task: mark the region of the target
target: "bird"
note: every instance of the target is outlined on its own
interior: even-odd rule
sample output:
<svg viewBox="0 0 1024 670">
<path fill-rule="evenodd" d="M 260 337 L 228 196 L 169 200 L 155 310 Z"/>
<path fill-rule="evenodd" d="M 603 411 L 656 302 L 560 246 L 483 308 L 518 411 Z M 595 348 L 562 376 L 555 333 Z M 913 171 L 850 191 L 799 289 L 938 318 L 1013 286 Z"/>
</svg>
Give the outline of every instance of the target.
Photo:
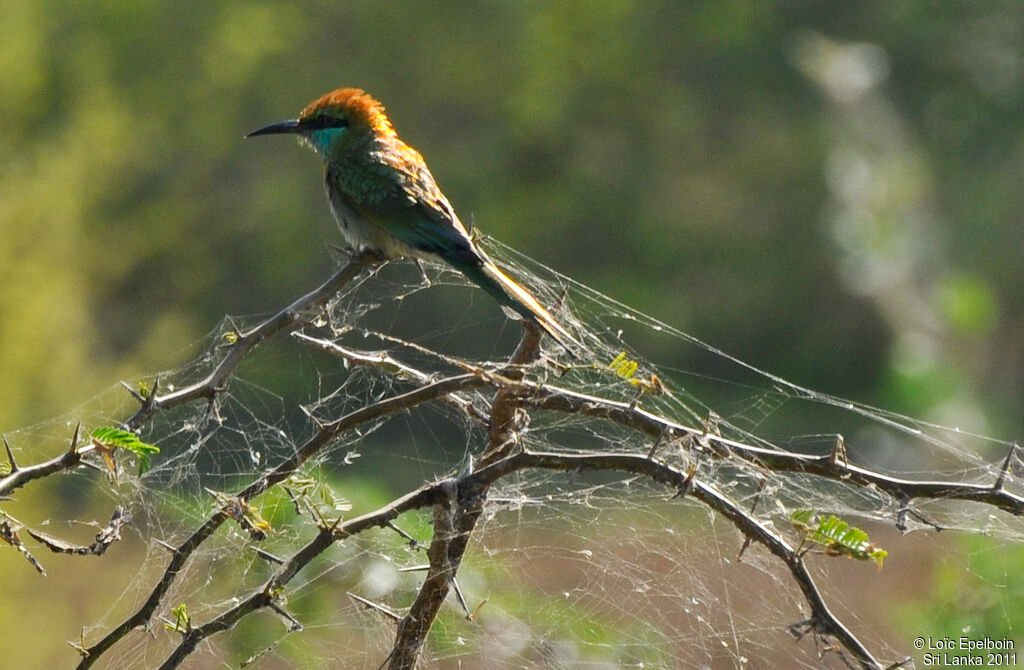
<svg viewBox="0 0 1024 670">
<path fill-rule="evenodd" d="M 293 134 L 320 155 L 324 162 L 324 183 L 330 206 L 349 247 L 356 252 L 371 252 L 385 259 L 408 258 L 443 261 L 485 291 L 501 305 L 514 311 L 521 318 L 538 326 L 574 357 L 573 347 L 584 348 L 528 290 L 501 270 L 471 237 L 431 173 L 422 155 L 399 137 L 380 102 L 360 88 L 340 88 L 323 95 L 306 106 L 297 118 L 274 123 L 249 133 L 246 137 L 276 134 Z"/>
</svg>

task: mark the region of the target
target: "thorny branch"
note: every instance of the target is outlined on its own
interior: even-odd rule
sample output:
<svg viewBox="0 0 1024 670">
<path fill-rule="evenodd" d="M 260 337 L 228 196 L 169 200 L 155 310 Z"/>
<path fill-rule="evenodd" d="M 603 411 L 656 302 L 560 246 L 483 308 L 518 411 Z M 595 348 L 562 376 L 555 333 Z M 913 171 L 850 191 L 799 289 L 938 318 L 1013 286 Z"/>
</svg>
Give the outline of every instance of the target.
<svg viewBox="0 0 1024 670">
<path fill-rule="evenodd" d="M 211 621 L 188 632 L 174 653 L 159 667 L 163 670 L 177 667 L 202 639 L 231 627 L 246 615 L 269 605 L 299 571 L 336 542 L 341 542 L 369 528 L 383 527 L 405 512 L 435 506 L 435 538 L 428 552 L 432 567 L 416 599 L 434 603 L 440 590 L 446 593 L 457 568 L 453 563 L 452 541 L 458 537 L 468 541 L 468 534 L 457 528 L 453 511 L 459 499 L 473 498 L 504 477 L 530 468 L 562 471 L 601 470 L 644 476 L 673 490 L 684 490 L 728 519 L 747 537 L 764 546 L 785 563 L 811 607 L 813 630 L 820 634 L 835 637 L 864 668 L 882 668 L 881 664 L 830 610 L 799 554 L 786 540 L 714 488 L 691 474 L 640 455 L 608 453 L 571 454 L 522 451 L 465 475 L 424 486 L 399 498 L 374 512 L 321 531 L 315 538 L 283 563 L 263 586 Z M 413 668 L 423 635 L 434 621 L 407 616 L 399 624 L 399 632 L 390 660 L 390 667 Z M 417 609 L 415 602 L 411 611 L 426 612 L 426 604 Z"/>
<path fill-rule="evenodd" d="M 1015 444 L 1005 458 L 996 481 L 992 485 L 953 481 L 910 480 L 891 476 L 852 464 L 834 454 L 812 455 L 770 447 L 753 445 L 724 437 L 703 427 L 688 426 L 645 409 L 634 403 L 605 398 L 523 378 L 520 367 L 511 364 L 500 374 L 478 370 L 478 374 L 486 375 L 489 383 L 507 397 L 516 397 L 516 402 L 498 408 L 499 419 L 490 425 L 512 420 L 512 415 L 504 416 L 510 407 L 531 408 L 600 418 L 646 434 L 655 439 L 656 445 L 672 437 L 689 437 L 699 446 L 701 442 L 713 444 L 718 455 L 727 455 L 774 472 L 801 472 L 844 483 L 876 487 L 901 502 L 916 499 L 954 499 L 988 504 L 1018 516 L 1024 516 L 1024 496 L 1006 489 L 1004 483 L 1014 455 L 1020 448 Z M 339 347 L 332 352 L 343 357 L 356 356 L 352 361 L 366 360 L 366 355 Z M 388 355 L 387 365 L 397 364 L 396 360 Z M 501 444 L 490 435 L 489 445 Z"/>
<path fill-rule="evenodd" d="M 684 472 L 641 455 L 608 453 L 568 454 L 509 450 L 506 446 L 512 439 L 514 423 L 508 420 L 501 424 L 493 423 L 489 438 L 489 452 L 500 446 L 502 455 L 482 461 L 476 469 L 456 479 L 449 479 L 418 489 L 371 514 L 325 530 L 283 564 L 268 582 L 240 603 L 204 625 L 191 630 L 161 668 L 175 668 L 203 638 L 229 628 L 248 613 L 270 605 L 292 577 L 336 541 L 342 541 L 366 528 L 388 525 L 403 512 L 433 506 L 435 511 L 434 536 L 428 551 L 431 567 L 408 614 L 398 622 L 395 644 L 386 662 L 390 668 L 413 668 L 429 630 L 452 585 L 476 521 L 484 505 L 488 488 L 501 478 L 526 469 L 576 470 L 607 470 L 642 476 L 694 497 L 731 521 L 745 537 L 762 545 L 784 562 L 811 608 L 810 628 L 818 635 L 834 637 L 863 668 L 879 668 L 883 666 L 831 611 L 799 554 L 787 541 L 710 485 L 695 477 L 693 472 Z M 523 388 L 512 378 L 483 373 L 498 390 L 491 408 L 491 416 L 509 417 L 508 407 L 495 412 L 497 403 L 513 405 L 524 402 Z"/>
<path fill-rule="evenodd" d="M 419 487 L 372 513 L 320 528 L 318 535 L 288 558 L 273 560 L 277 567 L 266 583 L 206 623 L 189 628 L 161 668 L 176 668 L 208 637 L 231 628 L 248 614 L 267 608 L 284 616 L 295 630 L 301 624 L 283 608 L 281 596 L 291 580 L 316 557 L 332 546 L 371 528 L 391 526 L 400 515 L 413 510 L 434 508 L 434 533 L 427 552 L 430 564 L 421 588 L 405 617 L 384 606 L 373 606 L 398 618 L 394 645 L 386 662 L 390 668 L 414 668 L 428 633 L 451 588 L 492 485 L 502 478 L 527 469 L 563 471 L 606 470 L 647 479 L 699 501 L 732 523 L 747 541 L 762 545 L 785 565 L 811 609 L 806 629 L 837 641 L 853 661 L 865 668 L 882 668 L 881 664 L 831 611 L 798 552 L 778 533 L 700 477 L 694 469 L 683 471 L 657 459 L 657 446 L 667 439 L 679 439 L 691 450 L 748 463 L 766 471 L 807 473 L 848 485 L 876 487 L 901 501 L 901 519 L 913 499 L 955 499 L 982 503 L 1024 516 L 1024 497 L 1003 487 L 1015 451 L 1009 453 L 994 485 L 939 481 L 916 481 L 893 477 L 854 465 L 836 454 L 816 456 L 734 441 L 705 428 L 687 426 L 640 407 L 638 401 L 622 402 L 536 381 L 528 374 L 539 355 L 540 333 L 529 327 L 508 365 L 491 369 L 444 356 L 444 362 L 455 363 L 462 373 L 439 378 L 400 361 L 388 352 L 359 352 L 330 341 L 296 332 L 298 340 L 344 358 L 350 364 L 368 366 L 414 385 L 412 390 L 360 407 L 329 423 L 318 422 L 316 433 L 285 460 L 238 492 L 233 499 L 248 502 L 282 481 L 344 433 L 363 424 L 435 400 L 447 403 L 475 422 L 487 426 L 487 443 L 477 464 L 457 476 Z M 160 395 L 158 386 L 147 396 L 133 392 L 141 406 L 125 423 L 135 431 L 158 413 L 199 398 L 212 401 L 231 378 L 240 361 L 268 336 L 300 326 L 304 314 L 321 306 L 362 271 L 380 259 L 361 255 L 339 270 L 322 285 L 256 327 L 238 335 L 214 370 L 203 381 Z M 598 418 L 655 438 L 655 446 L 646 455 L 623 453 L 552 453 L 526 450 L 518 439 L 536 410 Z M 141 607 L 89 648 L 83 648 L 79 668 L 90 667 L 134 628 L 149 626 L 172 586 L 197 549 L 230 517 L 224 508 L 214 511 L 188 538 L 170 549 L 171 559 Z M 0 496 L 39 478 L 84 465 L 77 430 L 69 450 L 56 459 L 20 468 L 6 442 L 10 473 L 0 479 Z M 489 404 L 470 391 L 484 387 L 495 392 Z M 94 546 L 103 549 L 117 537 L 113 519 L 111 532 Z M 65 546 L 72 553 L 102 553 L 90 547 Z"/>
<path fill-rule="evenodd" d="M 575 470 L 607 470 L 646 477 L 697 499 L 729 520 L 747 538 L 763 546 L 784 563 L 810 606 L 809 630 L 837 640 L 856 663 L 865 668 L 882 668 L 881 664 L 831 611 L 799 554 L 786 540 L 692 472 L 683 472 L 644 455 L 608 453 L 578 454 L 532 452 L 507 448 L 514 440 L 516 421 L 496 422 L 495 416 L 512 417 L 511 407 L 528 407 L 600 417 L 651 434 L 675 430 L 715 441 L 729 455 L 744 459 L 771 470 L 809 472 L 833 479 L 868 481 L 885 490 L 911 497 L 955 497 L 981 500 L 1016 513 L 1019 497 L 995 486 L 988 488 L 953 482 L 915 482 L 893 478 L 853 466 L 832 456 L 817 457 L 746 445 L 700 430 L 676 424 L 636 406 L 532 382 L 518 373 L 523 367 L 512 363 L 504 374 L 480 368 L 362 408 L 324 427 L 295 454 L 299 462 L 291 462 L 239 493 L 240 498 L 249 499 L 276 483 L 343 430 L 374 417 L 434 399 L 448 401 L 470 389 L 489 386 L 497 390 L 492 405 L 488 452 L 475 469 L 459 478 L 419 488 L 378 511 L 322 532 L 282 564 L 263 587 L 203 626 L 192 629 L 161 668 L 173 668 L 183 661 L 202 639 L 229 628 L 252 611 L 273 606 L 276 596 L 305 565 L 335 543 L 371 527 L 385 526 L 403 513 L 415 509 L 435 507 L 435 533 L 429 549 L 430 570 L 410 611 L 399 623 L 395 644 L 387 662 L 391 668 L 413 668 L 426 635 L 450 588 L 490 486 L 500 478 L 525 469 Z M 384 367 L 409 377 L 407 367 L 390 356 L 370 355 L 338 347 L 334 352 L 370 364 L 376 359 Z M 141 609 L 135 625 L 145 624 L 159 603 L 159 595 L 143 617 Z M 177 572 L 167 569 L 160 594 L 166 591 Z M 499 399 L 509 407 L 495 409 Z M 216 515 L 206 523 L 224 521 Z M 499 456 L 488 455 L 495 449 L 502 450 Z M 988 493 L 972 498 L 981 488 Z M 465 409 L 467 403 L 457 402 L 455 406 Z M 425 381 L 430 376 L 412 375 Z"/>
<path fill-rule="evenodd" d="M 301 324 L 306 313 L 323 307 L 330 299 L 368 267 L 380 263 L 382 259 L 374 253 L 361 253 L 354 256 L 317 288 L 299 298 L 270 318 L 248 331 L 237 334 L 226 355 L 206 378 L 184 388 L 161 395 L 158 378 L 150 394 L 144 395 L 129 387 L 129 392 L 140 402 L 140 408 L 124 422 L 127 429 L 136 431 L 156 414 L 199 398 L 214 399 L 228 381 L 241 361 L 264 340 L 281 331 L 291 329 Z M 92 464 L 83 458 L 92 448 L 91 444 L 79 445 L 81 428 L 80 423 L 75 429 L 70 446 L 64 453 L 47 461 L 23 467 L 19 466 L 5 436 L 3 441 L 8 463 L 8 473 L 0 479 L 0 503 L 6 495 L 34 480 Z M 131 517 L 127 512 L 123 518 L 126 524 Z M 61 539 L 45 537 L 59 544 Z M 30 531 L 34 537 L 39 533 Z"/>
<path fill-rule="evenodd" d="M 851 464 L 830 454 L 818 456 L 746 444 L 700 429 L 683 425 L 630 404 L 579 393 L 567 389 L 521 382 L 524 391 L 533 391 L 524 395 L 523 404 L 538 409 L 553 410 L 573 414 L 577 413 L 606 419 L 657 438 L 666 432 L 693 436 L 715 444 L 731 455 L 775 472 L 801 472 L 860 486 L 875 486 L 898 500 L 925 499 L 955 499 L 988 504 L 1018 516 L 1024 515 L 1024 496 L 1006 490 L 1002 485 L 1006 470 L 1005 465 L 998 480 L 992 485 L 947 481 L 917 481 L 893 477 Z"/>
<path fill-rule="evenodd" d="M 354 256 L 317 288 L 296 300 L 273 316 L 246 332 L 237 334 L 226 355 L 207 377 L 186 387 L 159 396 L 156 389 L 147 397 L 142 398 L 141 406 L 125 423 L 129 430 L 137 430 L 155 414 L 199 398 L 213 399 L 233 374 L 238 365 L 249 352 L 269 337 L 283 330 L 293 328 L 302 323 L 305 313 L 322 307 L 342 288 L 353 280 L 365 269 L 382 261 L 377 254 L 365 252 Z"/>
<path fill-rule="evenodd" d="M 80 423 L 75 430 L 68 449 L 61 455 L 50 460 L 26 467 L 19 467 L 5 436 L 3 440 L 7 455 L 10 471 L 8 475 L 0 479 L 0 497 L 8 494 L 34 480 L 77 467 L 82 463 L 83 452 L 79 449 L 80 429 Z"/>
<path fill-rule="evenodd" d="M 431 626 L 451 588 L 472 534 L 486 501 L 490 483 L 474 488 L 459 488 L 448 493 L 443 503 L 436 506 L 433 539 L 427 553 L 430 560 L 428 573 L 409 612 L 399 623 L 395 642 L 391 652 L 389 668 L 395 670 L 414 667 Z M 481 462 L 481 468 L 512 451 L 516 408 L 514 394 L 499 386 L 491 403 L 487 450 Z M 523 336 L 509 363 L 508 370 L 513 378 L 521 377 L 523 367 L 539 358 L 541 337 L 539 329 L 526 325 L 523 330 Z"/>
<path fill-rule="evenodd" d="M 332 422 L 325 424 L 289 458 L 242 490 L 235 497 L 240 500 L 249 501 L 288 477 L 304 463 L 344 431 L 383 416 L 405 410 L 452 393 L 483 385 L 484 381 L 470 373 L 440 380 L 401 395 L 392 397 L 360 408 Z M 211 516 L 180 545 L 173 549 L 171 561 L 146 601 L 138 610 L 94 645 L 86 649 L 78 668 L 82 669 L 90 667 L 100 655 L 136 627 L 146 625 L 157 609 L 179 573 L 195 550 L 213 534 L 228 517 L 222 510 Z"/>
</svg>

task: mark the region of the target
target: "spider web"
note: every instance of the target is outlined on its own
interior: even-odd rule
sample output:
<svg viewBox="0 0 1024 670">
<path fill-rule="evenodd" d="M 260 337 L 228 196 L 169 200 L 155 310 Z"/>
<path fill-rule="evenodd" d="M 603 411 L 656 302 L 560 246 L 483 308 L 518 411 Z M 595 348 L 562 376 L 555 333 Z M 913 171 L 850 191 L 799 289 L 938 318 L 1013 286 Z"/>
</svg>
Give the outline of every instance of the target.
<svg viewBox="0 0 1024 670">
<path fill-rule="evenodd" d="M 810 610 L 785 565 L 699 501 L 636 474 L 530 469 L 505 477 L 493 487 L 457 577 L 458 593 L 448 597 L 425 645 L 419 668 L 484 668 L 844 667 L 850 658 L 830 652 L 812 635 L 794 634 Z M 324 422 L 457 371 L 456 356 L 481 369 L 498 370 L 514 348 L 519 329 L 457 274 L 441 266 L 393 262 L 361 275 L 293 335 L 283 335 L 252 353 L 211 402 L 197 401 L 158 414 L 140 431 L 144 440 L 162 448 L 142 477 L 122 458 L 115 476 L 82 468 L 46 486 L 94 505 L 129 507 L 134 523 L 103 561 L 122 553 L 136 566 L 126 583 L 109 584 L 110 607 L 99 620 L 84 622 L 84 644 L 104 635 L 144 601 L 168 564 L 167 545 L 178 546 L 234 493 L 296 453 Z M 577 361 L 545 338 L 543 362 L 527 371 L 539 383 L 634 406 L 709 435 L 770 451 L 833 454 L 842 432 L 846 460 L 896 477 L 993 484 L 1011 443 L 911 418 L 809 390 L 765 372 L 488 240 L 485 244 L 498 262 L 526 284 L 590 350 Z M 226 523 L 191 555 L 146 629 L 129 632 L 95 667 L 156 668 L 181 639 L 171 609 L 184 603 L 193 626 L 209 620 L 261 586 L 278 566 L 269 556 L 288 558 L 318 533 L 314 516 L 349 518 L 369 512 L 405 491 L 468 468 L 486 444 L 487 427 L 481 420 L 494 393 L 486 387 L 375 419 L 339 434 L 300 467 L 296 477 L 249 502 L 272 528 L 260 542 L 244 524 Z M 280 612 L 264 609 L 202 642 L 183 667 L 309 668 L 380 667 L 395 639 L 395 623 L 385 612 L 405 613 L 423 578 L 433 526 L 430 509 L 399 515 L 394 528 L 375 528 L 338 542 L 303 568 L 278 595 Z M 659 440 L 591 414 L 534 410 L 523 416 L 515 434 L 523 449 L 555 453 L 649 454 L 697 476 L 795 545 L 801 541 L 788 516 L 797 509 L 821 510 L 882 536 L 890 557 L 882 573 L 865 563 L 820 555 L 807 558 L 832 607 L 879 658 L 897 662 L 910 654 L 910 640 L 894 639 L 879 609 L 859 595 L 899 566 L 900 538 L 892 529 L 902 503 L 880 489 L 795 471 L 781 472 L 678 440 Z M 73 426 L 118 425 L 138 404 L 119 386 L 63 418 L 6 435 L 19 460 L 64 449 Z M 921 499 L 903 520 L 907 532 L 950 529 L 1022 542 L 1020 519 L 985 504 Z M 183 355 L 190 364 L 137 381 L 170 392 L 209 375 L 236 334 L 262 321 L 262 317 L 227 318 Z M 328 343 L 363 352 L 386 352 L 409 369 L 348 363 L 323 351 Z M 437 302 L 470 305 L 457 321 L 426 329 L 408 316 L 433 309 Z M 674 360 L 695 361 L 683 369 L 660 366 L 642 351 L 673 351 Z M 48 522 L 54 533 L 81 524 L 72 507 Z M 629 380 L 608 367 L 622 352 L 639 367 Z M 1019 494 L 1020 483 L 1010 471 L 1004 485 Z M 643 384 L 661 381 L 667 392 L 643 391 Z"/>
</svg>

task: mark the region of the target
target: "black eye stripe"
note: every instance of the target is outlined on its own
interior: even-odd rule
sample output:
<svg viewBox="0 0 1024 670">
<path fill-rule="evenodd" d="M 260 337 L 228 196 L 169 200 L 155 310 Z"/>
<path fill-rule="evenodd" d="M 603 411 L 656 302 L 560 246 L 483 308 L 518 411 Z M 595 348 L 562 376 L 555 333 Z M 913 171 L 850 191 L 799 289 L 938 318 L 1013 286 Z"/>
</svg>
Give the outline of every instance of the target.
<svg viewBox="0 0 1024 670">
<path fill-rule="evenodd" d="M 336 127 L 340 128 L 349 126 L 347 120 L 335 117 L 325 114 L 317 114 L 303 121 L 302 125 L 310 129 L 320 129 Z"/>
</svg>

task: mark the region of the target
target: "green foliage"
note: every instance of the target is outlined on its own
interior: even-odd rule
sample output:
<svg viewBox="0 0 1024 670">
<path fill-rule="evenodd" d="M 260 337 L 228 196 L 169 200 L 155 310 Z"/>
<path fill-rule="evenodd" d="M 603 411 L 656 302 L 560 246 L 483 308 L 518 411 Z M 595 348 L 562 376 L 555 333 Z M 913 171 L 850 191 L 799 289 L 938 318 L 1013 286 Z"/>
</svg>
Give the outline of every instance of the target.
<svg viewBox="0 0 1024 670">
<path fill-rule="evenodd" d="M 962 636 L 975 639 L 982 638 L 1016 640 L 1019 652 L 1020 632 L 1024 626 L 1024 581 L 1020 575 L 1020 566 L 1024 564 L 1024 547 L 1007 546 L 998 541 L 979 536 L 964 536 L 957 539 L 962 551 L 945 552 L 933 569 L 929 569 L 925 583 L 891 609 L 907 636 L 917 636 L 925 632 L 936 639 L 947 637 L 958 639 Z M 954 650 L 948 656 L 961 656 L 962 652 Z"/>
<path fill-rule="evenodd" d="M 165 622 L 165 628 L 182 634 L 188 633 L 191 629 L 191 617 L 188 611 L 186 603 L 182 603 L 172 609 L 171 613 L 174 617 L 174 621 L 170 623 Z"/>
<path fill-rule="evenodd" d="M 791 513 L 790 519 L 793 526 L 804 533 L 802 544 L 810 542 L 824 547 L 825 554 L 831 556 L 845 556 L 861 560 L 873 560 L 880 568 L 888 554 L 885 550 L 871 543 L 866 532 L 853 526 L 833 515 L 825 518 L 813 510 L 798 510 Z"/>
<path fill-rule="evenodd" d="M 130 452 L 137 456 L 140 476 L 150 469 L 150 456 L 160 452 L 159 447 L 142 442 L 135 433 L 109 426 L 105 426 L 94 429 L 90 436 L 94 445 L 106 455 L 119 448 Z"/>
<path fill-rule="evenodd" d="M 627 358 L 627 352 L 623 351 L 614 359 L 609 363 L 608 367 L 618 376 L 626 380 L 632 380 L 632 378 L 638 368 L 638 362 Z"/>
<path fill-rule="evenodd" d="M 636 388 L 638 393 L 644 392 L 656 395 L 664 394 L 668 391 L 658 376 L 653 374 L 648 378 L 635 378 L 639 366 L 638 362 L 628 358 L 626 352 L 622 351 L 609 363 L 608 368 L 619 377 L 627 381 Z"/>
<path fill-rule="evenodd" d="M 948 278 L 942 288 L 939 298 L 942 312 L 956 331 L 964 334 L 981 336 L 989 333 L 998 321 L 999 302 L 990 285 L 984 278 L 976 275 L 961 275 Z"/>
</svg>

